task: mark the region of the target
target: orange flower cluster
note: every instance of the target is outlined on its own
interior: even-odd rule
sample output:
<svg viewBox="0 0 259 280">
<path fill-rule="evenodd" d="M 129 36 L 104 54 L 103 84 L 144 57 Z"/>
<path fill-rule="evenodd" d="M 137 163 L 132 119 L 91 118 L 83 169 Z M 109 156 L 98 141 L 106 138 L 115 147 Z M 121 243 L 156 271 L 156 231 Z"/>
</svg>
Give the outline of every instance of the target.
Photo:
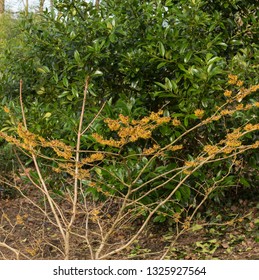
<svg viewBox="0 0 259 280">
<path fill-rule="evenodd" d="M 230 108 L 226 109 L 223 107 L 215 115 L 208 118 L 203 121 L 202 124 L 207 124 L 212 122 L 213 121 L 217 121 L 223 117 L 221 116 L 229 116 L 233 115 L 236 111 L 245 111 L 249 110 L 254 107 L 259 107 L 259 102 L 255 102 L 253 103 L 247 104 L 245 105 L 241 103 L 242 104 L 233 105 L 233 107 L 229 109 Z M 248 88 L 241 88 L 236 95 L 229 99 L 227 104 L 234 103 L 232 102 L 236 101 L 240 103 L 245 97 L 259 89 L 259 85 L 255 85 Z M 230 78 L 231 83 L 235 84 L 239 81 L 235 75 L 230 75 L 231 80 Z M 224 93 L 225 96 L 229 98 L 232 96 L 232 91 L 226 90 Z M 200 113 L 197 109 L 194 114 L 198 117 Z"/>
<path fill-rule="evenodd" d="M 17 128 L 17 132 L 20 138 L 23 139 L 24 144 L 28 146 L 28 149 L 30 149 L 37 146 L 37 139 L 36 135 L 30 132 L 26 129 L 23 127 L 21 123 L 19 123 Z"/>
<path fill-rule="evenodd" d="M 10 113 L 10 109 L 6 106 L 5 105 L 3 109 L 8 115 Z"/>
<path fill-rule="evenodd" d="M 196 109 L 194 113 L 196 117 L 197 117 L 201 119 L 204 115 L 205 111 L 201 109 Z"/>
<path fill-rule="evenodd" d="M 242 132 L 241 134 L 240 129 L 236 129 L 231 133 L 229 133 L 227 134 L 225 139 L 221 140 L 218 144 L 219 145 L 208 145 L 204 146 L 203 150 L 210 156 L 215 156 L 218 154 L 223 153 L 228 154 L 230 153 L 237 148 L 239 148 L 242 144 L 242 142 L 238 139 L 242 136 Z"/>
<path fill-rule="evenodd" d="M 227 134 L 225 138 L 226 139 L 221 140 L 217 145 L 208 145 L 204 146 L 203 150 L 210 156 L 216 156 L 216 155 L 221 153 L 228 154 L 236 150 L 237 149 L 241 150 L 247 148 L 247 146 L 243 146 L 241 141 L 240 138 L 247 133 L 259 129 L 259 124 L 251 124 L 249 123 L 242 128 L 238 128 L 233 130 L 232 132 Z M 258 148 L 258 145 L 259 141 L 256 141 L 254 144 L 250 145 L 250 148 Z"/>
<path fill-rule="evenodd" d="M 250 124 L 247 124 L 244 128 L 245 131 L 248 131 L 259 130 L 259 124 L 255 124 L 255 125 L 248 123 Z"/>
<path fill-rule="evenodd" d="M 22 148 L 26 150 L 32 150 L 32 148 L 28 147 L 29 146 L 23 143 L 19 140 L 12 136 L 10 136 L 7 134 L 1 131 L 0 132 L 0 137 L 4 139 L 8 142 Z"/>
<path fill-rule="evenodd" d="M 243 82 L 239 80 L 238 81 L 238 76 L 237 75 L 229 74 L 228 77 L 228 83 L 231 85 L 237 85 L 238 82 L 239 84 Z"/>
<path fill-rule="evenodd" d="M 104 121 L 108 126 L 111 131 L 117 131 L 117 133 L 120 138 L 119 140 L 109 139 L 105 139 L 97 133 L 91 134 L 99 144 L 115 147 L 120 147 L 130 142 L 134 142 L 140 139 L 149 139 L 152 135 L 152 131 L 163 123 L 167 123 L 171 121 L 171 117 L 163 116 L 163 111 L 161 110 L 156 113 L 152 112 L 149 117 L 147 116 L 139 120 L 130 120 L 128 116 L 123 116 L 125 115 L 120 114 L 118 120 L 113 120 L 109 118 L 105 119 Z"/>
<path fill-rule="evenodd" d="M 180 126 L 181 125 L 181 121 L 176 118 L 175 117 L 172 121 L 173 126 Z"/>
<path fill-rule="evenodd" d="M 219 148 L 215 145 L 205 145 L 203 149 L 208 155 L 214 155 L 218 153 L 219 152 Z"/>
<path fill-rule="evenodd" d="M 161 147 L 159 145 L 155 144 L 156 145 L 152 145 L 154 146 L 148 149 L 144 149 L 143 152 L 146 156 L 147 155 L 153 154 Z"/>
<path fill-rule="evenodd" d="M 185 161 L 184 165 L 187 167 L 194 167 L 198 164 L 194 161 Z"/>
<path fill-rule="evenodd" d="M 168 150 L 173 151 L 175 151 L 183 149 L 183 145 L 174 145 L 170 147 L 169 146 Z"/>
<path fill-rule="evenodd" d="M 247 96 L 252 93 L 258 90 L 259 89 L 259 85 L 253 85 L 255 86 L 250 86 L 252 87 L 245 89 L 247 88 L 241 88 L 236 96 L 237 101 L 240 102 Z"/>
<path fill-rule="evenodd" d="M 44 139 L 43 142 L 41 141 L 41 146 L 45 147 L 49 147 L 53 149 L 59 157 L 61 157 L 68 160 L 72 158 L 73 157 L 72 152 L 72 147 L 67 145 L 62 142 L 58 140 L 55 140 L 47 141 Z M 44 138 L 38 138 L 41 140 Z"/>
<path fill-rule="evenodd" d="M 72 154 L 73 150 L 71 146 L 69 146 L 58 140 L 51 140 L 49 141 L 40 136 L 33 133 L 28 130 L 20 123 L 19 123 L 17 127 L 17 133 L 21 140 L 15 138 L 15 137 L 7 135 L 6 133 L 2 132 L 0 132 L 0 136 L 10 143 L 14 144 L 19 147 L 23 149 L 31 152 L 35 152 L 35 148 L 38 147 L 49 147 L 53 149 L 59 157 L 61 157 L 65 159 L 70 159 L 74 156 Z"/>
<path fill-rule="evenodd" d="M 231 97 L 232 93 L 232 91 L 228 90 L 227 89 L 224 93 L 224 96 L 227 97 Z"/>
<path fill-rule="evenodd" d="M 228 77 L 229 78 L 228 83 L 232 85 L 236 85 L 240 87 L 245 83 L 241 80 L 239 80 L 237 75 L 229 74 Z"/>
<path fill-rule="evenodd" d="M 91 163 L 96 161 L 100 161 L 104 159 L 104 155 L 101 153 L 96 153 L 92 154 L 88 157 L 81 160 L 81 163 L 84 164 Z"/>
<path fill-rule="evenodd" d="M 80 180 L 88 178 L 90 178 L 90 171 L 87 169 L 83 169 L 82 167 L 82 163 L 77 164 L 79 165 L 79 168 L 77 172 L 76 173 L 75 167 L 75 163 L 68 163 L 70 162 L 63 163 L 59 162 L 61 163 L 58 163 L 58 167 L 54 167 L 52 168 L 55 172 L 59 173 L 63 171 L 70 175 L 74 178 L 76 178 Z"/>
</svg>

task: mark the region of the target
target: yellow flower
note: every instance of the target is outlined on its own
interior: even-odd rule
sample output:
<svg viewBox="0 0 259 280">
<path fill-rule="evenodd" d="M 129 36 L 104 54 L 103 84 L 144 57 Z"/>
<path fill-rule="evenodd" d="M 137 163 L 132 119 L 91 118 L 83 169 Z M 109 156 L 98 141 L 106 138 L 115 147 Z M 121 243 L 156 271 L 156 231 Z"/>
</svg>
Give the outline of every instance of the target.
<svg viewBox="0 0 259 280">
<path fill-rule="evenodd" d="M 147 124 L 150 120 L 150 118 L 148 117 L 143 117 L 140 121 L 139 123 L 142 124 Z M 133 121 L 132 124 L 134 124 Z M 137 124 L 137 123 L 136 122 L 136 124 Z"/>
<path fill-rule="evenodd" d="M 183 145 L 173 145 L 175 146 L 171 146 L 169 149 L 170 151 L 174 151 L 179 150 L 183 148 Z"/>
<path fill-rule="evenodd" d="M 97 133 L 93 133 L 92 136 L 96 141 L 100 143 L 102 140 L 103 142 L 103 137 Z"/>
<path fill-rule="evenodd" d="M 196 166 L 196 162 L 194 161 L 185 161 L 184 165 L 185 163 L 185 166 L 190 167 Z"/>
<path fill-rule="evenodd" d="M 176 224 L 177 223 L 180 221 L 181 215 L 180 213 L 175 213 L 173 214 L 173 218 Z"/>
<path fill-rule="evenodd" d="M 59 168 L 52 167 L 52 170 L 57 173 L 61 173 L 63 171 Z"/>
<path fill-rule="evenodd" d="M 233 110 L 229 110 L 225 109 L 226 110 L 222 110 L 220 113 L 221 116 L 230 115 L 231 115 L 235 112 Z"/>
<path fill-rule="evenodd" d="M 94 222 L 98 221 L 100 213 L 100 210 L 99 210 L 95 208 L 91 211 L 90 215 L 91 213 L 91 218 L 92 222 Z"/>
<path fill-rule="evenodd" d="M 245 110 L 248 110 L 252 108 L 254 106 L 252 104 L 248 104 L 245 106 Z"/>
<path fill-rule="evenodd" d="M 232 93 L 232 91 L 228 90 L 227 89 L 224 93 L 224 96 L 227 97 L 231 97 Z"/>
<path fill-rule="evenodd" d="M 155 121 L 159 118 L 160 115 L 163 115 L 163 110 L 159 110 L 157 113 L 151 112 L 150 117 L 149 116 L 150 120 Z"/>
<path fill-rule="evenodd" d="M 184 170 L 183 173 L 187 175 L 190 175 L 192 172 L 189 170 Z"/>
<path fill-rule="evenodd" d="M 152 133 L 152 132 L 150 128 L 151 127 L 146 127 L 146 128 L 139 125 L 135 127 L 130 135 L 130 141 L 133 142 L 134 142 L 140 138 L 145 139 L 147 139 L 151 137 Z"/>
<path fill-rule="evenodd" d="M 129 123 L 129 117 L 127 116 L 125 116 L 121 114 L 120 113 L 119 118 L 124 125 L 128 125 Z"/>
<path fill-rule="evenodd" d="M 31 248 L 27 247 L 26 249 L 25 247 L 25 251 L 31 255 L 33 257 L 37 254 L 38 250 L 35 248 Z"/>
<path fill-rule="evenodd" d="M 238 85 L 236 86 L 241 86 L 245 83 L 243 81 L 239 80 L 238 80 L 236 84 Z"/>
<path fill-rule="evenodd" d="M 95 161 L 99 161 L 103 159 L 104 159 L 104 155 L 100 153 L 96 153 L 91 155 L 89 155 L 91 156 L 83 159 L 82 158 L 82 162 L 83 164 L 90 163 Z"/>
<path fill-rule="evenodd" d="M 229 78 L 228 83 L 231 84 L 235 85 L 236 84 L 238 80 L 238 76 L 237 75 L 229 74 L 228 77 Z"/>
<path fill-rule="evenodd" d="M 121 141 L 116 141 L 112 139 L 108 140 L 103 139 L 103 137 L 97 133 L 93 133 L 95 134 L 92 134 L 92 137 L 99 143 L 103 145 L 106 145 L 114 147 L 118 147 L 122 146 L 125 142 L 124 138 L 123 140 L 122 138 Z"/>
<path fill-rule="evenodd" d="M 256 141 L 252 146 L 252 148 L 257 149 L 259 146 L 259 141 Z"/>
<path fill-rule="evenodd" d="M 243 110 L 244 106 L 243 104 L 239 104 L 236 106 L 236 110 Z"/>
<path fill-rule="evenodd" d="M 36 142 L 37 135 L 34 134 L 30 132 L 20 123 L 19 123 L 17 127 L 17 132 L 20 138 L 22 138 L 23 142 L 23 148 L 26 149 L 31 150 L 32 148 L 37 146 L 37 140 Z"/>
<path fill-rule="evenodd" d="M 222 117 L 220 116 L 215 116 L 211 117 L 212 122 L 213 121 L 216 121 L 220 119 Z"/>
<path fill-rule="evenodd" d="M 226 139 L 229 140 L 235 140 L 239 138 L 240 137 L 241 137 L 240 129 L 235 129 L 233 132 L 226 135 Z"/>
<path fill-rule="evenodd" d="M 201 118 L 202 118 L 205 112 L 203 111 L 205 110 L 200 109 L 196 109 L 194 113 L 196 117 Z"/>
<path fill-rule="evenodd" d="M 111 131 L 115 131 L 119 130 L 120 126 L 119 122 L 117 120 L 113 120 L 109 118 L 108 118 L 104 120 L 105 124 L 106 122 L 108 126 Z"/>
<path fill-rule="evenodd" d="M 3 107 L 5 108 L 3 108 L 6 113 L 10 113 L 10 109 L 6 106 Z"/>
<path fill-rule="evenodd" d="M 204 157 L 198 157 L 196 160 L 200 163 L 205 161 L 207 159 Z"/>
<path fill-rule="evenodd" d="M 129 127 L 121 127 L 118 133 L 118 135 L 122 138 L 126 138 L 124 137 L 131 136 L 134 132 L 134 128 L 131 126 L 127 126 Z"/>
<path fill-rule="evenodd" d="M 168 123 L 171 119 L 171 117 L 167 116 L 169 117 L 161 117 L 156 120 L 157 125 L 159 125 L 163 123 Z"/>
<path fill-rule="evenodd" d="M 183 226 L 182 224 L 184 230 L 186 230 L 190 228 L 191 224 L 191 217 L 189 216 L 187 217 L 186 217 L 185 221 L 183 222 Z"/>
<path fill-rule="evenodd" d="M 176 118 L 174 118 L 172 122 L 173 126 L 180 126 L 181 125 L 181 121 Z"/>
<path fill-rule="evenodd" d="M 89 170 L 85 169 L 79 169 L 77 174 L 73 171 L 68 173 L 74 177 L 74 178 L 81 179 L 90 178 L 90 174 Z"/>
<path fill-rule="evenodd" d="M 216 145 L 212 146 L 214 145 L 207 145 L 205 146 L 204 147 L 204 151 L 208 153 L 208 155 L 213 155 L 218 153 L 219 149 Z"/>
<path fill-rule="evenodd" d="M 225 146 L 224 151 L 226 154 L 230 154 L 233 150 L 234 149 L 230 147 L 226 147 Z"/>
<path fill-rule="evenodd" d="M 253 85 L 255 86 L 251 86 L 249 90 L 252 92 L 254 92 L 258 90 L 259 89 L 259 85 Z"/>
<path fill-rule="evenodd" d="M 243 143 L 240 141 L 236 140 L 232 140 L 230 141 L 226 141 L 226 145 L 229 147 L 238 147 Z"/>
<path fill-rule="evenodd" d="M 152 147 L 148 149 L 144 149 L 143 152 L 144 154 L 148 155 L 152 154 L 157 151 L 160 147 L 159 145 L 155 144 L 154 143 L 153 147 Z"/>
<path fill-rule="evenodd" d="M 24 221 L 22 216 L 18 214 L 16 217 L 16 223 L 19 225 L 23 225 L 24 223 Z"/>
<path fill-rule="evenodd" d="M 56 140 L 52 140 L 47 143 L 47 146 L 52 148 L 56 153 L 59 156 L 65 158 L 63 159 L 68 159 L 72 158 L 72 147 L 69 146 L 60 141 Z"/>
<path fill-rule="evenodd" d="M 247 124 L 244 128 L 245 131 L 250 131 L 259 129 L 259 124 L 254 125 L 250 124 Z"/>
<path fill-rule="evenodd" d="M 94 216 L 98 216 L 100 213 L 99 209 L 95 208 L 91 211 L 91 214 Z"/>
<path fill-rule="evenodd" d="M 253 130 L 253 127 L 255 127 L 251 124 L 247 124 L 244 128 L 244 130 L 249 131 Z"/>
</svg>

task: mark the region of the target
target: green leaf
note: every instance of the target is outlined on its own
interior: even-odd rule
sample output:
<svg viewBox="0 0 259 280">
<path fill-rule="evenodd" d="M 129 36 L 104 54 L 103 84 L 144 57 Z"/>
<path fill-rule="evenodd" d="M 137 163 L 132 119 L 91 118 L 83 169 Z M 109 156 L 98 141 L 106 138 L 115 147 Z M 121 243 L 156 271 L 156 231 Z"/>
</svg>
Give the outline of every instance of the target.
<svg viewBox="0 0 259 280">
<path fill-rule="evenodd" d="M 176 199 L 180 202 L 182 197 L 181 193 L 178 189 L 175 193 L 175 195 Z"/>
<path fill-rule="evenodd" d="M 111 22 L 107 22 L 107 28 L 111 30 L 113 29 L 113 26 Z"/>
<path fill-rule="evenodd" d="M 112 42 L 110 43 L 115 43 L 116 41 L 116 35 L 113 33 L 111 33 L 109 37 L 109 40 Z"/>
<path fill-rule="evenodd" d="M 185 68 L 182 64 L 178 64 L 179 69 L 185 72 L 185 73 L 189 73 L 187 69 L 185 69 Z"/>
<path fill-rule="evenodd" d="M 53 76 L 54 81 L 55 81 L 57 84 L 59 80 L 58 75 L 57 73 L 54 73 Z"/>
<path fill-rule="evenodd" d="M 43 117 L 43 119 L 46 118 L 48 119 L 52 114 L 51 112 L 47 112 Z"/>
<path fill-rule="evenodd" d="M 188 52 L 186 56 L 184 58 L 184 62 L 187 63 L 189 62 L 190 58 L 191 58 L 193 53 L 192 52 Z"/>
<path fill-rule="evenodd" d="M 68 81 L 67 77 L 64 76 L 62 80 L 64 86 L 67 87 L 68 87 L 69 84 Z"/>
<path fill-rule="evenodd" d="M 235 176 L 231 176 L 233 175 L 229 176 L 224 180 L 224 184 L 229 185 L 233 185 L 235 181 Z"/>
<path fill-rule="evenodd" d="M 76 50 L 74 52 L 74 57 L 77 63 L 80 64 L 81 64 L 81 60 L 79 52 Z"/>
<path fill-rule="evenodd" d="M 93 77 L 102 76 L 103 74 L 103 72 L 99 70 L 97 70 L 93 73 Z"/>
<path fill-rule="evenodd" d="M 165 48 L 162 42 L 157 43 L 159 44 L 159 52 L 160 56 L 164 57 L 165 55 Z"/>
<path fill-rule="evenodd" d="M 222 58 L 216 56 L 212 58 L 211 58 L 207 61 L 207 65 L 210 65 L 214 63 L 222 60 Z"/>
<path fill-rule="evenodd" d="M 180 191 L 182 196 L 182 200 L 186 201 L 190 198 L 191 190 L 190 192 L 190 187 L 188 186 L 182 186 L 179 188 L 179 192 Z"/>
<path fill-rule="evenodd" d="M 44 74 L 49 73 L 50 73 L 50 70 L 47 66 L 44 66 L 37 68 L 37 71 Z"/>
<path fill-rule="evenodd" d="M 228 46 L 227 44 L 223 42 L 220 42 L 216 44 L 224 47 L 225 50 Z"/>
<path fill-rule="evenodd" d="M 184 119 L 184 126 L 187 127 L 188 127 L 188 123 L 189 125 L 188 121 L 188 117 L 187 115 Z"/>
<path fill-rule="evenodd" d="M 194 224 L 191 228 L 191 229 L 193 232 L 196 231 L 200 230 L 204 227 L 202 225 L 198 224 Z"/>
<path fill-rule="evenodd" d="M 74 86 L 72 86 L 72 95 L 77 98 L 79 97 L 79 94 L 77 88 Z"/>
<path fill-rule="evenodd" d="M 69 93 L 69 91 L 63 91 L 59 96 L 58 94 L 58 98 L 62 98 L 68 95 Z"/>
<path fill-rule="evenodd" d="M 248 187 L 250 187 L 250 183 L 243 177 L 241 179 L 240 177 L 240 182 L 243 186 Z"/>
<path fill-rule="evenodd" d="M 214 76 L 219 74 L 223 74 L 223 70 L 219 67 L 215 66 L 217 67 L 214 67 L 211 71 L 211 67 L 209 65 L 210 69 L 208 69 L 208 74 L 210 78 Z"/>
<path fill-rule="evenodd" d="M 71 93 L 70 95 L 67 95 L 67 99 L 70 101 L 72 101 L 74 97 Z"/>
<path fill-rule="evenodd" d="M 158 64 L 157 69 L 159 69 L 163 67 L 168 63 L 166 62 L 162 62 Z"/>
<path fill-rule="evenodd" d="M 165 221 L 166 219 L 167 218 L 163 215 L 160 215 L 156 216 L 153 220 L 153 222 L 160 222 L 161 223 Z"/>
<path fill-rule="evenodd" d="M 37 94 L 40 95 L 44 94 L 45 93 L 45 89 L 46 88 L 42 87 L 38 90 L 37 89 Z"/>
<path fill-rule="evenodd" d="M 172 91 L 173 86 L 171 81 L 166 77 L 165 80 L 165 85 L 167 90 Z"/>
<path fill-rule="evenodd" d="M 155 82 L 155 84 L 159 85 L 161 87 L 166 90 L 167 90 L 167 86 L 159 82 Z"/>
</svg>

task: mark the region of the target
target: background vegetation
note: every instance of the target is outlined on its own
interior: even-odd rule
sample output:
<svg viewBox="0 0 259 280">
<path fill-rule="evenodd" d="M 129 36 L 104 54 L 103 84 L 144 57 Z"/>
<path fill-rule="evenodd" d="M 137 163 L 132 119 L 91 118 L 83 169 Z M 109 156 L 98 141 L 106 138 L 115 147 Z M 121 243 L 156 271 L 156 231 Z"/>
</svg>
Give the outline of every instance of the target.
<svg viewBox="0 0 259 280">
<path fill-rule="evenodd" d="M 136 234 L 125 240 L 122 250 L 131 245 L 149 222 L 175 224 L 185 231 L 190 228 L 190 223 L 198 212 L 203 215 L 202 206 L 212 202 L 219 206 L 240 199 L 252 200 L 259 196 L 258 181 L 258 87 L 259 33 L 258 8 L 254 1 L 205 1 L 201 0 L 159 1 L 141 1 L 129 0 L 126 4 L 116 0 L 104 1 L 97 5 L 83 1 L 55 1 L 55 8 L 38 14 L 32 13 L 16 17 L 6 14 L 0 17 L 0 57 L 1 135 L 2 171 L 20 172 L 21 165 L 25 168 L 34 166 L 27 176 L 46 196 L 55 218 L 55 222 L 63 237 L 65 246 L 64 257 L 69 259 L 68 234 L 77 217 L 77 208 L 83 206 L 86 199 L 106 205 L 112 198 L 116 218 L 110 222 L 112 226 L 109 235 L 122 226 L 122 219 L 127 217 L 128 221 L 141 220 L 143 225 Z M 54 194 L 65 197 L 68 192 L 71 198 L 73 211 L 70 222 L 65 222 L 56 207 Z M 105 251 L 110 236 L 103 237 L 97 249 L 90 250 L 92 258 L 104 258 L 116 253 L 116 249 Z M 101 209 L 97 209 L 92 220 L 96 221 Z M 161 254 L 166 257 L 170 249 Z M 88 241 L 88 245 L 93 247 L 93 241 Z M 18 165 L 16 155 L 20 160 Z"/>
</svg>

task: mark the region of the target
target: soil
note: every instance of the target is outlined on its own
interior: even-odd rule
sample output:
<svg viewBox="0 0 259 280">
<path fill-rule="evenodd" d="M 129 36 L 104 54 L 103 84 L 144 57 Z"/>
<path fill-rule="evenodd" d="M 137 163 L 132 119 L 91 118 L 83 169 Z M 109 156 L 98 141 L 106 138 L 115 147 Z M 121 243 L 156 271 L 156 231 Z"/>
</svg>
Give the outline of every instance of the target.
<svg viewBox="0 0 259 280">
<path fill-rule="evenodd" d="M 191 230 L 181 235 L 170 251 L 167 258 L 172 259 L 185 259 L 192 260 L 207 259 L 236 260 L 243 259 L 247 260 L 254 259 L 259 259 L 259 231 L 258 212 L 259 206 L 258 201 L 237 200 L 235 204 L 227 205 L 223 207 L 216 206 L 212 211 L 212 207 L 197 218 Z M 28 187 L 26 191 L 26 197 L 19 196 L 11 197 L 4 197 L 0 198 L 0 208 L 1 212 L 0 229 L 0 259 L 26 259 L 51 260 L 64 259 L 62 241 L 62 237 L 56 226 L 51 223 L 42 212 L 41 209 L 48 209 L 38 192 L 32 187 Z M 176 230 L 173 226 L 167 223 L 150 225 L 134 244 L 130 246 L 123 251 L 110 257 L 110 259 L 159 259 L 163 253 L 164 249 L 169 245 L 175 236 Z M 74 236 L 71 240 L 71 252 L 70 259 L 91 259 L 86 242 Z M 117 231 L 117 234 L 111 242 L 111 248 L 124 243 L 126 236 L 133 234 L 142 223 L 141 219 L 140 221 L 136 221 Z M 75 225 L 78 230 L 78 234 L 80 234 L 80 230 L 85 221 L 85 216 L 79 214 L 76 219 Z M 232 224 L 224 223 L 224 218 L 231 213 L 231 217 L 244 217 L 238 219 L 236 223 Z M 61 203 L 60 205 L 66 213 L 70 211 L 69 206 L 65 203 Z M 202 224 L 210 217 L 210 224 L 203 227 Z M 35 200 L 40 207 L 36 207 Z M 94 220 L 91 225 L 94 227 Z"/>
</svg>

